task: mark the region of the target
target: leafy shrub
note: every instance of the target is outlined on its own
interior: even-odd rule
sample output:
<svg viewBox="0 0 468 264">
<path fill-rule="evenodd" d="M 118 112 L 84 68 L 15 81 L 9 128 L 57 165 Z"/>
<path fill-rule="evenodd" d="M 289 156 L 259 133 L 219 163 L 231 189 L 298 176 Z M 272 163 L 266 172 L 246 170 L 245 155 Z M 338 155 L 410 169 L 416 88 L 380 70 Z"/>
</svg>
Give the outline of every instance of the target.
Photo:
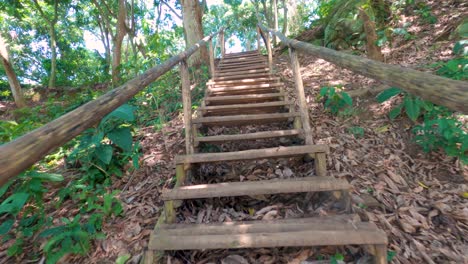
<svg viewBox="0 0 468 264">
<path fill-rule="evenodd" d="M 353 134 L 355 138 L 362 137 L 364 136 L 364 132 L 365 132 L 363 128 L 358 126 L 352 126 L 347 129 L 349 133 Z"/>
<path fill-rule="evenodd" d="M 97 128 L 92 128 L 85 131 L 80 138 L 80 142 L 68 158 L 68 162 L 81 165 L 81 170 L 86 172 L 88 182 L 94 185 L 109 182 L 110 175 L 122 176 L 122 167 L 127 164 L 130 157 L 133 161 L 134 168 L 138 168 L 138 152 L 139 144 L 133 144 L 131 129 L 129 122 L 133 122 L 135 119 L 132 106 L 125 104 L 115 110 L 104 118 L 100 123 Z"/>
<path fill-rule="evenodd" d="M 341 88 L 337 87 L 322 87 L 320 91 L 319 98 L 323 98 L 325 100 L 324 105 L 325 108 L 329 109 L 332 114 L 337 114 L 341 111 L 348 107 L 352 106 L 352 99 L 349 95 L 348 93 L 338 90 Z"/>
</svg>

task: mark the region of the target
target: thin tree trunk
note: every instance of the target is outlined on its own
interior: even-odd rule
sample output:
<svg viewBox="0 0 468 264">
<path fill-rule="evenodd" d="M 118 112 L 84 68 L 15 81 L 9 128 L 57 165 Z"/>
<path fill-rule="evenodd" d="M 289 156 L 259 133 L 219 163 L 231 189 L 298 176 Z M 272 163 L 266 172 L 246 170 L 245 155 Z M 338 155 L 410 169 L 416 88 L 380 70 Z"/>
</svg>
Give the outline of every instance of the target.
<svg viewBox="0 0 468 264">
<path fill-rule="evenodd" d="M 48 88 L 50 89 L 54 89 L 56 85 L 56 81 L 57 61 L 57 51 L 55 27 L 55 23 L 51 23 L 49 27 L 50 42 L 51 54 L 51 65 L 49 81 Z"/>
<path fill-rule="evenodd" d="M 23 95 L 22 96 L 21 86 L 16 75 L 12 66 L 9 60 L 9 56 L 7 44 L 6 43 L 2 36 L 0 34 L 0 55 L 3 67 L 4 67 L 12 93 L 15 103 L 18 108 L 21 108 L 26 106 Z"/>
<path fill-rule="evenodd" d="M 383 61 L 383 56 L 381 50 L 381 49 L 376 43 L 378 39 L 376 32 L 375 24 L 364 10 L 360 8 L 359 11 L 359 15 L 363 21 L 364 23 L 364 28 L 366 36 L 366 42 L 367 56 L 371 59 L 379 61 Z"/>
<path fill-rule="evenodd" d="M 198 1 L 188 0 L 181 0 L 182 7 L 183 13 L 183 22 L 186 42 L 186 46 L 188 47 L 193 45 L 203 38 L 204 36 L 202 24 L 202 14 L 200 6 Z M 200 50 L 189 59 L 189 66 L 198 66 L 203 64 L 208 65 L 209 61 L 208 51 L 206 46 L 202 46 Z"/>
<path fill-rule="evenodd" d="M 278 15 L 277 0 L 272 0 L 272 8 L 273 18 L 274 30 L 277 31 L 278 31 Z M 275 36 L 273 36 L 273 43 L 276 47 L 277 43 L 277 37 Z"/>
<path fill-rule="evenodd" d="M 263 10 L 266 20 L 267 23 L 269 27 L 272 27 L 272 23 L 271 18 L 268 11 L 266 0 L 262 0 L 261 2 L 262 4 Z"/>
<path fill-rule="evenodd" d="M 120 82 L 121 78 L 120 73 L 120 67 L 122 55 L 122 46 L 123 40 L 126 34 L 126 23 L 125 25 L 126 17 L 126 11 L 125 0 L 119 0 L 119 9 L 116 35 L 114 38 L 113 56 L 112 67 L 112 81 L 115 86 Z"/>
<path fill-rule="evenodd" d="M 288 15 L 287 0 L 283 0 L 283 11 L 284 9 L 283 18 L 283 26 L 282 33 L 287 36 L 289 35 L 288 26 Z"/>
</svg>

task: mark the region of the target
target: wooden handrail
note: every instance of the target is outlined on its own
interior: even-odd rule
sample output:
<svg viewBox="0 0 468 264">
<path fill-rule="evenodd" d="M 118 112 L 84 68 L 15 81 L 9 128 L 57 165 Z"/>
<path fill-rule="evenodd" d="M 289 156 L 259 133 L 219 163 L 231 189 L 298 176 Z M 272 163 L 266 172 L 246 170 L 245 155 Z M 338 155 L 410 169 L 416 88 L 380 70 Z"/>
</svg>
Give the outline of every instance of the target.
<svg viewBox="0 0 468 264">
<path fill-rule="evenodd" d="M 265 32 L 270 32 L 280 38 L 282 43 L 287 46 L 302 52 L 313 55 L 359 74 L 378 80 L 388 85 L 400 88 L 410 93 L 437 104 L 448 107 L 450 109 L 464 113 L 468 113 L 468 82 L 454 80 L 396 65 L 392 65 L 349 54 L 287 38 L 280 32 L 267 28 L 260 24 L 257 25 Z"/>
<path fill-rule="evenodd" d="M 44 157 L 56 148 L 64 144 L 81 133 L 86 129 L 91 127 L 96 124 L 105 116 L 126 102 L 161 76 L 179 63 L 184 61 L 192 55 L 203 45 L 204 45 L 223 30 L 223 29 L 211 35 L 204 38 L 191 47 L 167 60 L 163 63 L 148 70 L 144 73 L 127 82 L 121 86 L 114 89 L 94 100 L 89 102 L 70 112 L 10 142 L 0 146 L 0 186 Z"/>
</svg>

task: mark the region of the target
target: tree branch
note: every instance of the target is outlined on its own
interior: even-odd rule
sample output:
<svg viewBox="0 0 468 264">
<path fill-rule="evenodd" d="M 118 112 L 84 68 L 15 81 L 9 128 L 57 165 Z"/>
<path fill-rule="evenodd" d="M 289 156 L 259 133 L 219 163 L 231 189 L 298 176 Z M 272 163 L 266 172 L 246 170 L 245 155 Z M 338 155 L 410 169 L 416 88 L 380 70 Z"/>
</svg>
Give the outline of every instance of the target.
<svg viewBox="0 0 468 264">
<path fill-rule="evenodd" d="M 180 19 L 182 20 L 184 18 L 176 12 L 171 6 L 164 1 L 159 1 L 162 3 L 166 5 L 172 12 L 174 14 Z"/>
</svg>

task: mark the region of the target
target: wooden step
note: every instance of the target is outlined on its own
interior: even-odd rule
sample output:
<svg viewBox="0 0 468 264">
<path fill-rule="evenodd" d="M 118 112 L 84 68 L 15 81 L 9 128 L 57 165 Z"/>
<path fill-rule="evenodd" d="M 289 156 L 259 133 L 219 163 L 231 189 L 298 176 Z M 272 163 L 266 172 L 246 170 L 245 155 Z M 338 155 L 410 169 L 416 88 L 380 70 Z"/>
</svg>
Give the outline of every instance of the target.
<svg viewBox="0 0 468 264">
<path fill-rule="evenodd" d="M 315 153 L 328 153 L 329 149 L 328 145 L 306 145 L 302 146 L 296 146 L 280 147 L 248 150 L 232 152 L 212 153 L 200 153 L 188 155 L 177 155 L 175 158 L 176 164 L 182 164 L 205 163 L 225 161 L 235 161 L 259 159 L 278 158 L 300 156 Z"/>
<path fill-rule="evenodd" d="M 219 72 L 215 72 L 216 76 L 223 77 L 225 77 L 233 75 L 247 74 L 260 73 L 269 73 L 269 68 L 265 67 L 265 68 L 256 69 L 252 69 L 243 71 L 235 71 Z"/>
<path fill-rule="evenodd" d="M 245 57 L 233 58 L 226 59 L 222 59 L 218 65 L 229 65 L 238 63 L 251 62 L 255 62 L 260 61 L 265 62 L 266 60 L 267 59 L 263 56 L 258 55 L 258 56 Z"/>
<path fill-rule="evenodd" d="M 214 85 L 207 89 L 211 92 L 221 92 L 246 89 L 251 89 L 270 88 L 277 88 L 282 87 L 285 85 L 282 83 L 266 83 L 264 84 L 244 85 L 233 85 L 226 87 L 221 87 Z"/>
<path fill-rule="evenodd" d="M 309 218 L 266 221 L 232 222 L 208 224 L 164 224 L 151 235 L 149 246 L 149 250 L 199 250 L 206 249 L 239 248 L 286 247 L 355 245 L 386 245 L 388 241 L 385 233 L 377 228 L 373 223 L 365 222 L 355 222 L 355 215 L 344 216 L 333 216 Z"/>
<path fill-rule="evenodd" d="M 249 89 L 249 88 L 228 90 L 214 91 L 208 91 L 207 95 L 212 96 L 222 96 L 239 95 L 260 94 L 276 93 L 280 92 L 279 87 L 278 88 L 272 87 L 267 87 L 261 88 L 263 87 L 259 88 L 255 88 Z"/>
<path fill-rule="evenodd" d="M 270 77 L 268 78 L 258 78 L 242 79 L 238 80 L 222 81 L 211 81 L 207 82 L 207 85 L 224 86 L 232 85 L 235 86 L 241 85 L 252 84 L 263 82 L 279 82 L 281 78 L 277 77 Z"/>
<path fill-rule="evenodd" d="M 265 64 L 265 60 L 263 59 L 257 59 L 259 60 L 255 60 L 240 62 L 236 62 L 222 63 L 218 64 L 218 68 L 222 69 L 235 67 L 244 66 L 248 66 L 257 64 L 261 64 L 261 65 Z"/>
<path fill-rule="evenodd" d="M 230 72 L 238 70 L 239 71 L 252 69 L 267 68 L 268 68 L 268 64 L 264 63 L 262 64 L 256 64 L 245 66 L 227 67 L 223 68 L 225 69 L 217 68 L 216 67 L 216 72 L 220 73 L 226 72 Z"/>
<path fill-rule="evenodd" d="M 251 103 L 256 103 L 274 101 L 278 101 L 282 98 L 285 97 L 285 93 L 280 92 L 280 93 L 255 94 L 243 95 L 221 96 L 216 96 L 212 97 L 210 96 L 205 98 L 205 103 L 208 105 L 232 104 Z"/>
<path fill-rule="evenodd" d="M 207 106 L 198 108 L 198 110 L 202 112 L 203 116 L 220 115 L 229 115 L 250 114 L 273 113 L 283 110 L 288 109 L 285 107 L 293 105 L 293 103 L 286 101 L 277 101 L 273 102 L 269 102 L 248 104 L 237 104 L 223 105 Z"/>
<path fill-rule="evenodd" d="M 346 180 L 338 179 L 331 177 L 302 177 L 304 178 L 280 179 L 257 181 L 231 182 L 214 184 L 208 184 L 185 186 L 169 190 L 162 191 L 161 200 L 173 200 L 196 199 L 222 197 L 247 196 L 273 194 L 287 193 L 318 192 L 347 190 L 351 188 L 351 186 Z"/>
<path fill-rule="evenodd" d="M 216 74 L 214 79 L 217 83 L 217 81 L 239 80 L 248 79 L 269 78 L 275 78 L 273 77 L 275 76 L 268 72 L 264 72 L 266 73 L 258 73 L 246 74 L 242 74 L 226 76 L 217 76 Z"/>
<path fill-rule="evenodd" d="M 260 54 L 258 50 L 254 50 L 256 51 L 241 52 L 237 53 L 226 53 L 224 57 L 225 58 L 229 58 L 238 57 L 254 55 L 258 55 Z"/>
<path fill-rule="evenodd" d="M 201 117 L 193 119 L 192 122 L 194 124 L 202 124 L 206 126 L 222 125 L 223 126 L 231 126 L 244 124 L 248 124 L 271 123 L 288 121 L 290 118 L 299 117 L 301 113 L 295 112 L 290 113 L 280 113 L 258 114 L 232 115 L 222 116 L 217 116 Z"/>
<path fill-rule="evenodd" d="M 295 129 L 291 130 L 282 130 L 272 131 L 258 132 L 245 134 L 227 135 L 208 136 L 198 137 L 194 137 L 195 144 L 204 143 L 219 143 L 231 141 L 248 140 L 266 139 L 271 138 L 287 137 L 300 135 L 302 132 L 302 130 Z"/>
</svg>

